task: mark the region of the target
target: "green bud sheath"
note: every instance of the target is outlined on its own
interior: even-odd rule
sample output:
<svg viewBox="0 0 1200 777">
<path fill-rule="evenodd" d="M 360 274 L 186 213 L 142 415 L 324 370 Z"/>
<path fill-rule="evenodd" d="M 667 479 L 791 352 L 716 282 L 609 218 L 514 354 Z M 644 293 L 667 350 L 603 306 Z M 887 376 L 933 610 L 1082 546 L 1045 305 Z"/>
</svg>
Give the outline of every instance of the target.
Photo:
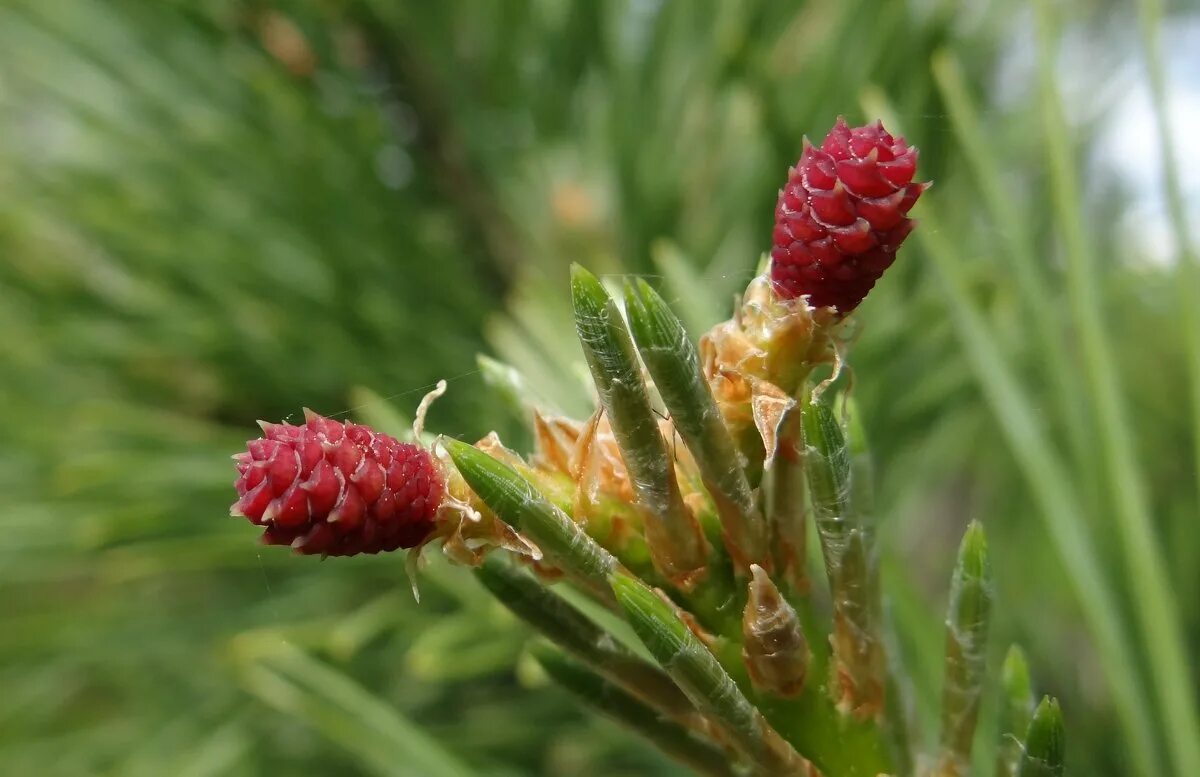
<svg viewBox="0 0 1200 777">
<path fill-rule="evenodd" d="M 853 485 L 850 449 L 838 418 L 827 403 L 820 401 L 807 404 L 802 410 L 805 441 L 805 461 L 814 517 L 820 540 L 833 602 L 834 616 L 832 643 L 834 654 L 834 676 L 830 691 L 839 707 L 862 718 L 872 718 L 882 710 L 884 699 L 886 660 L 880 626 L 881 612 L 874 549 L 873 527 L 864 522 L 852 503 Z"/>
<path fill-rule="evenodd" d="M 467 444 L 444 438 L 443 444 L 466 482 L 496 515 L 536 543 L 549 560 L 580 581 L 616 601 L 639 638 L 671 678 L 706 718 L 721 729 L 725 737 L 768 775 L 798 774 L 803 761 L 763 718 L 709 650 L 668 603 L 626 570 L 567 516 L 547 501 L 537 490 L 510 467 Z"/>
<path fill-rule="evenodd" d="M 631 329 L 640 353 L 677 430 L 697 463 L 708 489 L 714 498 L 731 552 L 743 570 L 751 563 L 765 564 L 769 555 L 767 528 L 752 491 L 734 441 L 724 422 L 700 365 L 699 356 L 682 323 L 662 298 L 642 279 L 625 283 L 625 303 Z"/>
<path fill-rule="evenodd" d="M 986 647 L 993 595 L 986 539 L 981 525 L 977 522 L 971 522 L 961 543 L 951 588 L 949 609 L 946 622 L 946 653 L 941 722 L 941 775 L 948 777 L 968 774 L 969 758 L 976 726 L 986 666 Z"/>
<path fill-rule="evenodd" d="M 1017 773 L 1018 777 L 1061 777 L 1064 773 L 1065 738 L 1064 724 L 1060 707 L 1057 700 L 1047 696 L 1041 702 L 1034 713 L 1026 735 L 1024 751 L 1020 761 Z"/>
<path fill-rule="evenodd" d="M 597 278 L 579 265 L 572 265 L 571 282 L 577 332 L 603 408 L 607 416 L 644 514 L 645 534 L 655 564 L 665 577 L 685 591 L 706 575 L 710 549 L 697 521 L 683 501 L 670 452 L 652 408 L 631 337 L 617 306 Z"/>
<path fill-rule="evenodd" d="M 441 442 L 465 481 L 482 501 L 503 521 L 521 533 L 538 546 L 545 558 L 595 591 L 604 594 L 608 591 L 608 574 L 619 564 L 614 557 L 591 539 L 578 524 L 550 502 L 530 483 L 509 466 L 468 444 L 448 438 L 442 438 Z"/>
<path fill-rule="evenodd" d="M 678 616 L 673 607 L 637 579 L 622 571 L 616 571 L 609 579 L 617 601 L 634 631 L 649 651 L 703 714 L 720 729 L 721 733 L 765 775 L 803 775 L 804 762 L 786 741 L 781 738 L 746 697 L 709 649 Z"/>
<path fill-rule="evenodd" d="M 996 777 L 1015 777 L 1022 751 L 1022 746 L 1034 707 L 1034 701 L 1029 670 L 1025 654 L 1018 645 L 1012 645 L 1009 650 L 1004 661 L 1001 676 L 1001 691 L 999 703 L 999 726 L 1000 738 L 997 750 Z"/>
</svg>

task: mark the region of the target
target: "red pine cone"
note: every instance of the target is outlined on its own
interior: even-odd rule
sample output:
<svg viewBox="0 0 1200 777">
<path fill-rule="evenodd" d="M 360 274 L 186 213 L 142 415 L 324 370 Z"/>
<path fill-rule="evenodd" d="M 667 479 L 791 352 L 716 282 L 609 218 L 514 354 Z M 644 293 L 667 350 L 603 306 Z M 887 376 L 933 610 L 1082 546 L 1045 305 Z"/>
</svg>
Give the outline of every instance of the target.
<svg viewBox="0 0 1200 777">
<path fill-rule="evenodd" d="M 264 544 L 290 545 L 302 554 L 345 556 L 415 547 L 434 532 L 436 512 L 445 494 L 445 482 L 439 466 L 428 450 L 353 423 L 343 423 L 306 411 L 305 425 L 262 423 L 264 437 L 247 442 L 247 451 L 234 456 L 239 477 L 235 484 L 239 498 L 230 513 L 248 518 L 254 524 L 266 526 Z"/>
<path fill-rule="evenodd" d="M 776 293 L 787 299 L 806 295 L 813 307 L 834 306 L 842 316 L 855 309 L 887 268 L 893 263 L 896 251 L 915 225 L 906 215 L 929 184 L 913 183 L 918 151 L 885 131 L 881 122 L 851 129 L 840 116 L 819 149 L 806 141 L 799 163 L 790 169 L 788 182 L 779 194 L 773 238 L 771 277 Z"/>
</svg>

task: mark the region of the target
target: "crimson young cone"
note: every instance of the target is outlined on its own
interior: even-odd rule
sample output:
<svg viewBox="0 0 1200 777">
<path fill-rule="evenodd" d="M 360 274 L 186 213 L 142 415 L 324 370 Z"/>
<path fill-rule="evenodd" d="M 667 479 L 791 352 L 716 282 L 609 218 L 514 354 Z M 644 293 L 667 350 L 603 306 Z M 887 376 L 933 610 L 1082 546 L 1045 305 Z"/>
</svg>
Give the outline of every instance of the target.
<svg viewBox="0 0 1200 777">
<path fill-rule="evenodd" d="M 426 448 L 401 441 L 358 424 L 340 422 L 306 411 L 306 422 L 302 425 L 262 423 L 264 437 L 249 441 L 245 452 L 234 456 L 239 476 L 235 484 L 239 498 L 230 511 L 266 528 L 262 537 L 265 544 L 290 545 L 302 554 L 344 556 L 416 547 L 433 534 L 438 509 L 445 496 L 445 480 L 439 464 Z"/>
<path fill-rule="evenodd" d="M 833 306 L 842 316 L 853 311 L 895 259 L 897 249 L 915 225 L 906 215 L 929 184 L 914 182 L 918 150 L 885 131 L 881 122 L 851 129 L 840 117 L 819 148 L 806 142 L 799 162 L 791 170 L 777 202 L 770 275 L 777 294 L 784 298 L 806 297 L 813 307 Z"/>
</svg>

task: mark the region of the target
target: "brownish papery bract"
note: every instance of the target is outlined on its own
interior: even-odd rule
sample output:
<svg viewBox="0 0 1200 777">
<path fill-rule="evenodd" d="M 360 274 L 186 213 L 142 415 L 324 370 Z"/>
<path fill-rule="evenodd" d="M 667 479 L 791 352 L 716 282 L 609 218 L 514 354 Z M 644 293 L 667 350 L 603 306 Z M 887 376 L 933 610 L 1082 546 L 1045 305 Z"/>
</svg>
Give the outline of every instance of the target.
<svg viewBox="0 0 1200 777">
<path fill-rule="evenodd" d="M 715 326 L 699 340 L 702 366 L 724 420 L 738 441 L 743 443 L 748 430 L 756 433 L 761 451 L 769 458 L 774 453 L 777 428 L 784 415 L 794 404 L 794 397 L 813 368 L 820 364 L 834 364 L 837 360 L 838 334 L 842 328 L 837 313 L 833 308 L 813 308 L 801 299 L 779 299 L 765 274 L 751 281 L 733 318 Z M 743 444 L 743 454 L 749 453 Z"/>
<path fill-rule="evenodd" d="M 743 617 L 743 639 L 742 656 L 754 686 L 762 692 L 786 698 L 795 697 L 803 691 L 811 655 L 795 609 L 789 604 L 763 568 L 752 564 L 747 601 Z"/>
</svg>

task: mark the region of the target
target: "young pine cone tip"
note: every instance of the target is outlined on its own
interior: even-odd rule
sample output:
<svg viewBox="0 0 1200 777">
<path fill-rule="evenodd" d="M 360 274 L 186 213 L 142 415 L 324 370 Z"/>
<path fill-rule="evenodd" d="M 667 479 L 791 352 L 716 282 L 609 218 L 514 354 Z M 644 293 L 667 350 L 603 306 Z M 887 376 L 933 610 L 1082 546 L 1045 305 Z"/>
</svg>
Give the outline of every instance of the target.
<svg viewBox="0 0 1200 777">
<path fill-rule="evenodd" d="M 290 545 L 301 554 L 343 556 L 417 547 L 434 533 L 437 513 L 446 493 L 445 480 L 439 464 L 427 449 L 353 423 L 334 421 L 306 409 L 304 425 L 260 423 L 265 436 L 248 442 L 246 451 L 233 456 L 239 476 L 234 485 L 239 496 L 230 513 L 265 527 L 263 543 L 273 545 Z"/>
<path fill-rule="evenodd" d="M 788 180 L 778 198 L 771 256 L 771 280 L 777 294 L 786 299 L 806 296 L 813 307 L 833 306 L 843 316 L 855 309 L 895 258 L 896 251 L 915 225 L 906 215 L 930 183 L 913 183 L 919 151 L 886 131 L 881 122 L 851 129 L 840 117 L 819 148 L 805 140 L 801 159 L 789 172 Z"/>
</svg>

